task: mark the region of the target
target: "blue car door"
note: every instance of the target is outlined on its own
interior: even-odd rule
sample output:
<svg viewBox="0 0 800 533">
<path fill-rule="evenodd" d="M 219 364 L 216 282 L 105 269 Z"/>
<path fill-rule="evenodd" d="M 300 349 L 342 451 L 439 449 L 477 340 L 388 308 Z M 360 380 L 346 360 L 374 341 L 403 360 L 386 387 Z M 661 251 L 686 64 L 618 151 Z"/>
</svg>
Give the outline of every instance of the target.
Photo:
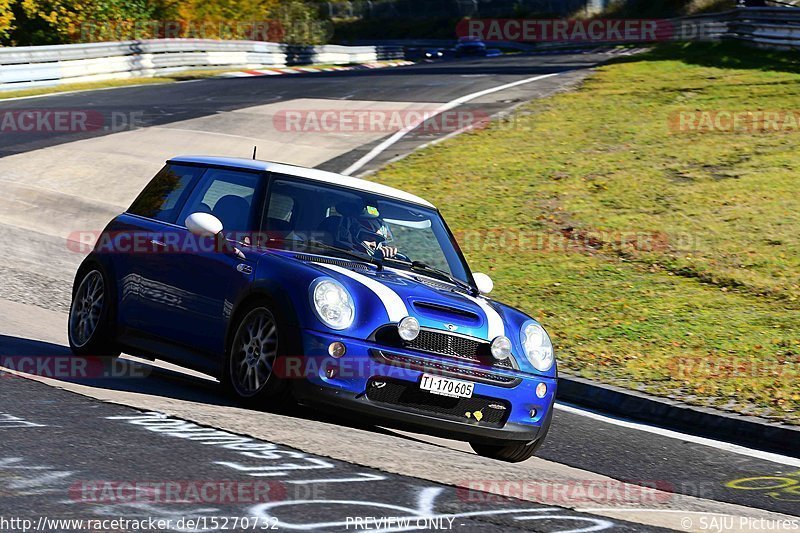
<svg viewBox="0 0 800 533">
<path fill-rule="evenodd" d="M 214 364 L 215 355 L 223 352 L 226 326 L 234 302 L 250 283 L 254 272 L 256 255 L 250 247 L 247 235 L 256 226 L 257 213 L 260 213 L 264 176 L 257 173 L 209 167 L 194 187 L 173 224 L 163 224 L 163 233 L 154 232 L 152 242 L 154 253 L 148 254 L 136 265 L 143 284 L 139 293 L 142 332 L 210 355 Z M 212 213 L 222 222 L 228 245 L 221 248 L 214 238 L 193 236 L 185 227 L 186 217 L 195 212 Z"/>
<path fill-rule="evenodd" d="M 118 286 L 118 321 L 123 328 L 136 330 L 142 327 L 151 309 L 144 309 L 142 293 L 153 288 L 148 279 L 142 279 L 143 265 L 153 261 L 151 255 L 162 251 L 155 244 L 157 237 L 173 227 L 184 204 L 205 170 L 201 167 L 172 164 L 167 164 L 151 181 L 125 213 L 115 219 L 105 231 L 103 249 L 110 251 Z M 148 294 L 146 298 L 156 298 L 155 294 Z"/>
</svg>

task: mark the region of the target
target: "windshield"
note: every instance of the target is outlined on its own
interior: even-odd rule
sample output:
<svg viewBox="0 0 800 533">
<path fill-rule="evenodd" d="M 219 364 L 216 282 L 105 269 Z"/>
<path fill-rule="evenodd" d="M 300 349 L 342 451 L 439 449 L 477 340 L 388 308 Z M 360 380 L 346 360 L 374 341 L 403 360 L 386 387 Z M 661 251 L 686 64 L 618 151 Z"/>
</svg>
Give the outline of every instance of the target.
<svg viewBox="0 0 800 533">
<path fill-rule="evenodd" d="M 432 269 L 469 284 L 467 269 L 457 248 L 441 217 L 436 210 L 370 193 L 321 184 L 296 181 L 289 179 L 278 179 L 271 184 L 266 216 L 263 226 L 269 240 L 267 246 L 274 248 L 309 251 L 331 255 L 340 255 L 379 262 L 387 266 L 437 274 Z"/>
</svg>

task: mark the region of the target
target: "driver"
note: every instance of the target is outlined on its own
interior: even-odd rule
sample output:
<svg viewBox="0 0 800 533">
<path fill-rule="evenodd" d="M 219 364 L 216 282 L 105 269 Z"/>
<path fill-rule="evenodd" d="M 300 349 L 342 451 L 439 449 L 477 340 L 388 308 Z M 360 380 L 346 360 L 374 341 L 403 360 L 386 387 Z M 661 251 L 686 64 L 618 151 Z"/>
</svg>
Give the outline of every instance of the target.
<svg viewBox="0 0 800 533">
<path fill-rule="evenodd" d="M 364 252 L 372 256 L 378 256 L 384 258 L 395 258 L 399 252 L 396 247 L 385 245 L 393 240 L 391 231 L 380 216 L 376 207 L 348 204 L 337 205 L 337 211 L 342 214 L 342 219 L 337 240 L 358 251 Z"/>
</svg>

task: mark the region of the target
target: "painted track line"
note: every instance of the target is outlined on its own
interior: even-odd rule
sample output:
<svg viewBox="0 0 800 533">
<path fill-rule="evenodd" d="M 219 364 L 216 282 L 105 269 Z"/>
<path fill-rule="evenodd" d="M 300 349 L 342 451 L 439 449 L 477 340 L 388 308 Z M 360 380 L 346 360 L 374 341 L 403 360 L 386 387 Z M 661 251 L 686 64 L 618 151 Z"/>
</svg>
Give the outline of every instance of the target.
<svg viewBox="0 0 800 533">
<path fill-rule="evenodd" d="M 490 94 L 537 81 L 558 75 L 560 73 L 551 73 L 521 80 L 466 95 L 451 101 L 438 108 L 424 118 L 403 128 L 381 143 L 341 173 L 345 175 L 352 175 L 357 172 L 374 159 L 423 123 L 431 118 L 471 101 Z"/>
<path fill-rule="evenodd" d="M 603 414 L 561 402 L 556 402 L 555 407 L 563 411 L 596 420 L 605 423 L 629 429 L 646 432 L 661 436 L 702 445 L 733 453 L 793 467 L 800 467 L 800 459 L 769 452 L 753 449 L 730 443 L 683 433 L 651 425 L 640 423 Z"/>
</svg>

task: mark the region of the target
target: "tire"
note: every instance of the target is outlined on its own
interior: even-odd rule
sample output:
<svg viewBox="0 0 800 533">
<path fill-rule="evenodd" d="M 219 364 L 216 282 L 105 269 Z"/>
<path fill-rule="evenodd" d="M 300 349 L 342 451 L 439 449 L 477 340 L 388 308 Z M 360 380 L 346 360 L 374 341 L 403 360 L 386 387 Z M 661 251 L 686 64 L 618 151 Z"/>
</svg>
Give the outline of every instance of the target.
<svg viewBox="0 0 800 533">
<path fill-rule="evenodd" d="M 70 348 L 75 355 L 82 356 L 96 356 L 115 357 L 120 355 L 120 351 L 115 341 L 114 335 L 113 310 L 114 303 L 113 290 L 106 275 L 97 267 L 91 266 L 84 271 L 83 275 L 77 278 L 70 308 L 67 329 Z"/>
<path fill-rule="evenodd" d="M 522 442 L 510 445 L 500 446 L 490 445 L 479 443 L 469 443 L 473 450 L 480 456 L 512 463 L 522 462 L 534 456 L 544 443 L 550 428 L 552 417 L 553 406 L 551 405 L 548 413 L 542 425 L 537 439 L 532 442 Z"/>
<path fill-rule="evenodd" d="M 226 351 L 222 380 L 229 393 L 242 403 L 255 407 L 278 406 L 287 403 L 291 397 L 288 383 L 274 373 L 275 362 L 279 359 L 283 342 L 275 315 L 265 304 L 260 303 L 250 306 L 237 316 L 241 317 L 234 327 L 234 333 Z"/>
<path fill-rule="evenodd" d="M 502 446 L 497 446 L 475 443 L 469 443 L 473 450 L 480 456 L 512 463 L 522 462 L 534 456 L 540 447 L 544 439 L 542 438 L 530 443 L 526 442 L 512 445 Z"/>
</svg>

